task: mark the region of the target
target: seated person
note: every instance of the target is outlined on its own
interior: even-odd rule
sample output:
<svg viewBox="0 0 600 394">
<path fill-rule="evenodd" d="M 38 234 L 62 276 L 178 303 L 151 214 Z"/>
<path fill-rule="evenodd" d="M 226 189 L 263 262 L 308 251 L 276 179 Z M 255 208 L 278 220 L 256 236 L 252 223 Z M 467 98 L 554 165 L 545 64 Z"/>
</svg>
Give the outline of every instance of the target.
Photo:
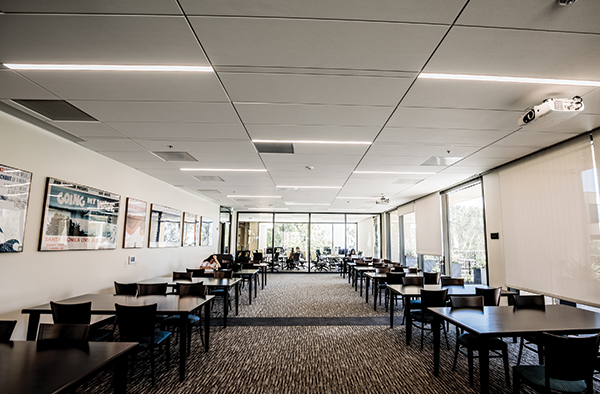
<svg viewBox="0 0 600 394">
<path fill-rule="evenodd" d="M 216 270 L 220 269 L 221 266 L 217 258 L 216 254 L 213 254 L 206 259 L 201 263 L 199 268 L 211 269 Z"/>
<path fill-rule="evenodd" d="M 291 251 L 289 257 L 290 259 L 294 260 L 304 259 L 303 253 L 301 252 L 299 247 L 295 247 L 295 253 L 294 250 Z M 295 258 L 295 254 L 298 258 L 296 259 Z"/>
</svg>

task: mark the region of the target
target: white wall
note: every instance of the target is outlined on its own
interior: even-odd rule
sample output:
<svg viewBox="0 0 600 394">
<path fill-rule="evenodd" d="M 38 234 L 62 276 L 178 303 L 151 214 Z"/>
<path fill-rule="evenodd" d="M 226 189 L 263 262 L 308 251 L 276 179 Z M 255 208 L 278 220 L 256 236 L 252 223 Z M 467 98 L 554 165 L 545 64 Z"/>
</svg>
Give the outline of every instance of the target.
<svg viewBox="0 0 600 394">
<path fill-rule="evenodd" d="M 218 249 L 219 206 L 68 141 L 8 115 L 0 112 L 0 164 L 32 172 L 33 178 L 30 192 L 23 252 L 0 254 L 0 319 L 20 319 L 12 339 L 24 339 L 26 318 L 19 313 L 22 308 L 32 306 L 81 294 L 113 291 L 113 281 L 131 282 L 160 275 L 171 275 L 172 271 L 197 266 L 204 258 Z M 120 194 L 121 199 L 116 250 L 38 252 L 38 246 L 44 199 L 46 177 L 52 177 Z M 122 249 L 126 196 L 213 218 L 214 222 L 213 246 L 199 247 L 153 249 Z M 138 265 L 124 268 L 128 255 L 135 255 Z"/>
</svg>

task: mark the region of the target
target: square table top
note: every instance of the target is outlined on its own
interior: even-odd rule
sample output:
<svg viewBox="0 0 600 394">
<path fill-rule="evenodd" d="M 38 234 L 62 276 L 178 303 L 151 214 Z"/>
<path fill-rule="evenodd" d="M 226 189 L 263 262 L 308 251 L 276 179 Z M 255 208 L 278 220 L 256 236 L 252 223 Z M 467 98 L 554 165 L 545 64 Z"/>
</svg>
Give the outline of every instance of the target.
<svg viewBox="0 0 600 394">
<path fill-rule="evenodd" d="M 516 309 L 512 306 L 484 307 L 483 311 L 471 309 L 452 310 L 452 308 L 428 308 L 434 313 L 456 325 L 476 335 L 493 336 L 519 336 L 530 333 L 553 332 L 578 333 L 585 333 L 600 332 L 600 313 L 564 305 L 546 305 L 544 310 L 530 309 Z"/>
<path fill-rule="evenodd" d="M 408 296 L 416 297 L 420 296 L 421 289 L 430 290 L 435 290 L 448 289 L 448 295 L 471 295 L 475 294 L 475 287 L 484 288 L 488 289 L 492 287 L 485 285 L 475 285 L 455 286 L 443 286 L 439 284 L 437 285 L 430 285 L 418 286 L 410 285 L 406 286 L 402 285 L 388 285 L 388 288 L 393 292 L 401 295 Z M 508 294 L 505 290 L 502 294 Z M 509 293 L 512 294 L 517 294 L 515 293 Z"/>
<path fill-rule="evenodd" d="M 197 297 L 172 295 L 158 296 L 151 295 L 145 296 L 134 296 L 103 294 L 86 294 L 57 301 L 55 302 L 70 304 L 75 303 L 92 302 L 91 314 L 104 314 L 108 315 L 115 314 L 115 304 L 134 306 L 157 304 L 157 313 L 164 314 L 178 314 L 184 312 L 192 312 L 210 301 L 215 296 Z M 32 313 L 41 313 L 46 314 L 51 313 L 51 308 L 49 303 L 36 306 L 21 310 L 23 314 Z"/>
<path fill-rule="evenodd" d="M 173 281 L 171 277 L 165 276 L 167 277 L 156 277 L 136 282 L 139 283 L 149 284 L 156 283 L 167 283 L 167 285 L 172 287 L 179 283 L 198 283 L 202 282 L 205 286 L 210 287 L 231 287 L 242 280 L 238 278 L 224 278 L 202 277 L 195 277 L 191 278 L 191 282 L 187 280 L 177 280 Z"/>
<path fill-rule="evenodd" d="M 55 348 L 39 347 L 39 342 L 29 341 L 13 341 L 6 343 L 0 343 L 0 385 L 3 394 L 59 393 L 73 385 L 85 381 L 86 377 L 98 370 L 116 358 L 128 352 L 135 347 L 138 343 L 114 342 L 90 342 L 86 348 Z"/>
<path fill-rule="evenodd" d="M 255 269 L 243 269 L 236 271 L 233 272 L 233 276 L 252 275 L 256 274 L 261 270 L 257 268 Z"/>
</svg>

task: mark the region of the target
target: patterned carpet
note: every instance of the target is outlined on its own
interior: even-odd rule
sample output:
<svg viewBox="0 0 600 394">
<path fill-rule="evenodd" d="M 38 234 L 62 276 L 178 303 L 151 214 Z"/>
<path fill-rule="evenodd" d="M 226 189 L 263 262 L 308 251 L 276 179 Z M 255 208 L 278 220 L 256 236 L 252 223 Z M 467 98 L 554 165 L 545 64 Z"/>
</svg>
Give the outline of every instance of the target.
<svg viewBox="0 0 600 394">
<path fill-rule="evenodd" d="M 442 346 L 440 377 L 433 377 L 432 358 L 433 346 L 431 337 L 426 337 L 423 352 L 419 348 L 419 332 L 415 329 L 416 338 L 409 347 L 404 342 L 405 326 L 395 325 L 394 329 L 389 328 L 389 314 L 382 308 L 375 313 L 371 299 L 369 304 L 339 275 L 317 275 L 280 274 L 269 276 L 268 285 L 249 306 L 247 289 L 241 293 L 239 317 L 231 319 L 231 325 L 224 329 L 218 326 L 211 327 L 211 350 L 205 354 L 197 334 L 193 335 L 192 351 L 187 363 L 187 379 L 179 383 L 177 370 L 178 360 L 177 343 L 172 350 L 171 370 L 165 370 L 163 354 L 158 359 L 157 385 L 151 386 L 144 353 L 137 358 L 138 364 L 128 378 L 128 393 L 158 394 L 167 393 L 335 393 L 350 394 L 383 392 L 390 393 L 477 393 L 479 386 L 477 360 L 475 370 L 475 386 L 469 389 L 467 361 L 465 356 L 460 356 L 456 371 L 452 371 L 453 352 Z M 501 359 L 490 359 L 490 393 L 510 393 L 511 389 L 506 387 Z M 112 393 L 111 385 L 112 373 L 106 371 L 76 391 L 79 393 Z M 516 363 L 518 345 L 509 341 L 510 366 Z M 534 364 L 537 360 L 536 354 L 525 351 L 523 364 Z M 216 303 L 212 318 L 218 318 L 223 304 Z M 454 345 L 454 329 L 449 334 L 451 350 Z M 595 392 L 599 392 L 600 386 L 596 383 Z"/>
</svg>

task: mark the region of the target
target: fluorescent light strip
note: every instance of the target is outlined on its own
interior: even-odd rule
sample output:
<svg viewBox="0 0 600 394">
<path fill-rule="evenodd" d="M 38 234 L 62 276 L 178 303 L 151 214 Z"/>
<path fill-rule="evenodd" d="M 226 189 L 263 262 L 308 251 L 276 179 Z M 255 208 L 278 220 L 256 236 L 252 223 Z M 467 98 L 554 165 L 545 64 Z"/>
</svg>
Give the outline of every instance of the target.
<svg viewBox="0 0 600 394">
<path fill-rule="evenodd" d="M 184 171 L 203 171 L 224 172 L 265 172 L 268 170 L 264 169 L 222 169 L 200 168 L 182 168 L 179 170 Z"/>
<path fill-rule="evenodd" d="M 397 172 L 377 171 L 355 171 L 352 173 L 359 174 L 388 174 L 409 175 L 433 175 L 436 173 L 434 172 Z"/>
<path fill-rule="evenodd" d="M 332 204 L 328 203 L 301 203 L 289 202 L 285 202 L 286 205 L 305 206 L 329 206 Z"/>
<path fill-rule="evenodd" d="M 252 195 L 227 195 L 227 198 L 283 198 L 280 196 L 270 196 Z"/>
<path fill-rule="evenodd" d="M 82 64 L 11 64 L 3 63 L 4 66 L 13 70 L 35 70 L 58 71 L 114 71 L 171 72 L 213 72 L 212 66 L 194 66 L 148 65 L 104 65 Z"/>
<path fill-rule="evenodd" d="M 342 187 L 340 186 L 275 186 L 278 188 L 298 189 L 338 189 Z"/>
<path fill-rule="evenodd" d="M 352 200 L 352 199 L 359 200 L 368 200 L 377 199 L 380 197 L 342 197 L 338 196 L 337 199 L 341 199 Z"/>
<path fill-rule="evenodd" d="M 600 81 L 573 80 L 561 79 L 530 78 L 520 77 L 487 76 L 483 75 L 472 75 L 450 74 L 426 73 L 421 73 L 418 78 L 421 79 L 456 80 L 471 81 L 494 82 L 520 83 L 533 84 L 567 85 L 576 86 L 581 86 L 600 87 Z"/>
<path fill-rule="evenodd" d="M 277 208 L 269 207 L 265 207 L 263 208 L 246 208 L 244 209 L 255 211 L 261 211 L 270 210 L 274 211 L 277 210 L 286 211 L 290 209 L 286 208 Z M 244 212 L 242 211 L 241 211 L 239 212 Z"/>
<path fill-rule="evenodd" d="M 365 141 L 331 141 L 323 140 L 325 141 L 305 140 L 252 140 L 253 143 L 281 143 L 304 144 L 341 144 L 364 145 L 371 145 L 373 142 Z"/>
</svg>

